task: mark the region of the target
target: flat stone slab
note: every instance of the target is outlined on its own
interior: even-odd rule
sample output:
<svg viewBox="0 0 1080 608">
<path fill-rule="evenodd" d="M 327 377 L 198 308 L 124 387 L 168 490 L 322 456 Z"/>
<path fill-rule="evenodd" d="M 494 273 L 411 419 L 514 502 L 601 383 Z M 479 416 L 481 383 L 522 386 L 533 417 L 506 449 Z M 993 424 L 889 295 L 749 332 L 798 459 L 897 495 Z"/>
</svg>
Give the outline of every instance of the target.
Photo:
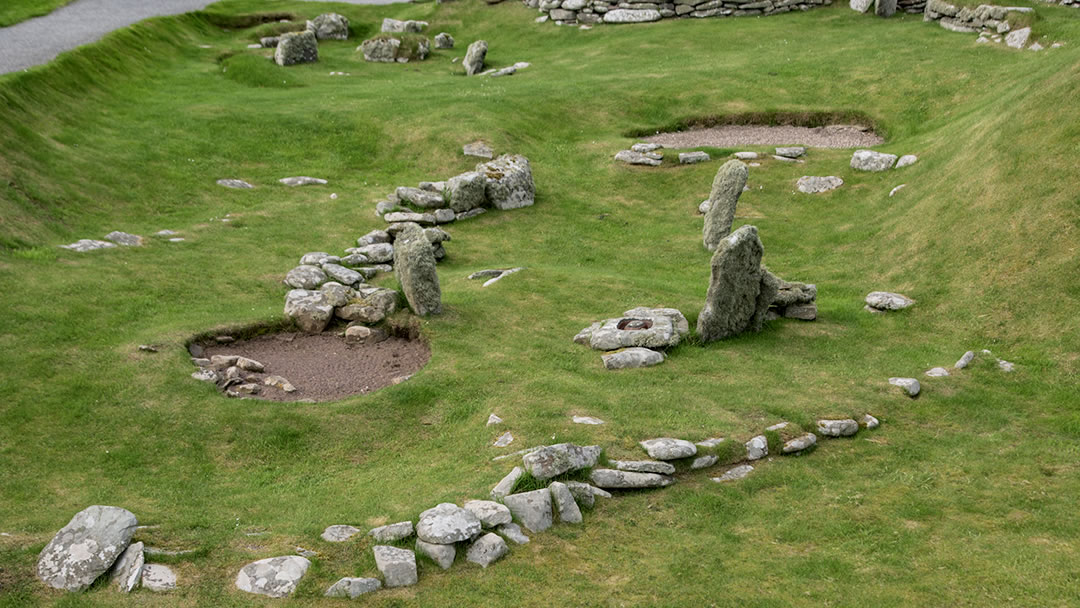
<svg viewBox="0 0 1080 608">
<path fill-rule="evenodd" d="M 818 438 L 812 433 L 808 433 L 788 441 L 783 446 L 782 451 L 785 455 L 802 451 L 816 444 Z"/>
<path fill-rule="evenodd" d="M 262 559 L 244 566 L 238 574 L 235 584 L 239 590 L 275 598 L 285 597 L 293 593 L 312 563 L 306 558 L 296 555 L 285 556 Z"/>
<path fill-rule="evenodd" d="M 950 375 L 947 369 L 942 367 L 935 367 L 926 371 L 925 375 L 929 377 L 946 377 Z"/>
<path fill-rule="evenodd" d="M 616 161 L 632 165 L 659 166 L 662 164 L 662 160 L 651 153 L 641 153 L 630 150 L 624 150 L 617 153 L 614 158 Z"/>
<path fill-rule="evenodd" d="M 279 179 L 278 181 L 287 186 L 293 187 L 311 185 L 324 185 L 328 183 L 328 181 L 324 179 L 305 176 L 296 176 Z"/>
<path fill-rule="evenodd" d="M 449 544 L 469 540 L 481 533 L 482 529 L 482 523 L 473 513 L 452 503 L 442 503 L 421 513 L 416 528 L 417 537 L 426 542 L 436 544 Z"/>
<path fill-rule="evenodd" d="M 631 369 L 655 366 L 664 362 L 667 358 L 663 353 L 643 347 L 632 347 L 615 352 L 608 353 L 601 356 L 604 367 L 608 370 Z"/>
<path fill-rule="evenodd" d="M 488 145 L 481 141 L 478 141 L 463 145 L 463 155 L 488 159 L 494 158 L 494 152 Z"/>
<path fill-rule="evenodd" d="M 686 440 L 671 438 L 656 438 L 639 442 L 639 445 L 646 450 L 650 457 L 659 460 L 673 460 L 690 457 L 697 454 L 697 447 L 692 443 Z"/>
<path fill-rule="evenodd" d="M 545 488 L 528 492 L 508 495 L 504 499 L 504 503 L 525 528 L 534 533 L 541 532 L 550 528 L 553 522 L 552 505 L 552 498 L 549 490 Z"/>
<path fill-rule="evenodd" d="M 79 252 L 86 252 L 100 249 L 113 248 L 117 246 L 116 244 L 111 242 L 88 239 L 80 239 L 74 243 L 67 245 L 62 245 L 59 247 L 69 250 Z"/>
<path fill-rule="evenodd" d="M 817 433 L 827 437 L 846 437 L 855 435 L 859 429 L 859 423 L 853 419 L 843 419 L 837 420 L 823 419 L 817 421 Z"/>
<path fill-rule="evenodd" d="M 159 564 L 146 564 L 142 570 L 141 584 L 143 588 L 156 592 L 166 592 L 176 589 L 177 585 L 177 576 L 169 567 Z"/>
<path fill-rule="evenodd" d="M 603 19 L 604 23 L 639 23 L 657 21 L 661 19 L 661 13 L 654 9 L 642 9 L 638 10 L 632 9 L 617 9 L 611 10 L 604 14 Z"/>
<path fill-rule="evenodd" d="M 594 417 L 588 416 L 581 416 L 574 415 L 572 418 L 572 422 L 576 424 L 593 425 L 602 425 L 606 423 L 602 420 Z"/>
<path fill-rule="evenodd" d="M 820 193 L 836 189 L 843 185 L 843 180 L 835 176 L 803 176 L 797 180 L 797 188 L 800 192 L 812 194 L 816 193 Z"/>
<path fill-rule="evenodd" d="M 535 478 L 541 480 L 550 479 L 559 475 L 595 466 L 602 450 L 599 446 L 579 446 L 569 443 L 562 443 L 543 447 L 523 456 L 523 467 Z"/>
<path fill-rule="evenodd" d="M 484 568 L 499 560 L 509 552 L 509 548 L 503 538 L 494 533 L 487 533 L 472 543 L 469 547 L 466 553 L 466 560 L 479 565 Z"/>
<path fill-rule="evenodd" d="M 216 184 L 221 186 L 234 189 L 254 189 L 253 185 L 243 180 L 230 178 L 216 180 Z"/>
<path fill-rule="evenodd" d="M 412 521 L 404 521 L 375 528 L 369 531 L 368 535 L 372 537 L 376 542 L 383 543 L 390 543 L 399 541 L 410 537 L 415 533 Z"/>
<path fill-rule="evenodd" d="M 910 397 L 917 397 L 921 391 L 921 386 L 918 380 L 914 378 L 893 377 L 888 380 L 889 384 L 899 387 Z"/>
<path fill-rule="evenodd" d="M 115 243 L 122 246 L 142 246 L 144 242 L 143 237 L 125 232 L 117 231 L 113 231 L 104 236 L 105 240 Z"/>
<path fill-rule="evenodd" d="M 373 551 L 377 568 L 382 575 L 386 587 L 390 588 L 415 585 L 418 579 L 415 555 L 413 551 L 385 545 L 375 545 Z"/>
<path fill-rule="evenodd" d="M 775 155 L 778 156 L 793 159 L 803 156 L 806 152 L 806 148 L 802 146 L 790 146 L 786 147 L 779 147 L 775 148 Z"/>
<path fill-rule="evenodd" d="M 322 539 L 328 542 L 343 542 L 348 540 L 353 536 L 361 532 L 360 529 L 350 525 L 333 525 L 326 528 L 321 535 Z"/>
<path fill-rule="evenodd" d="M 375 591 L 382 587 L 382 583 L 378 579 L 372 578 L 366 578 L 346 577 L 340 579 L 336 582 L 325 592 L 324 597 L 348 598 L 353 599 L 361 595 Z"/>
<path fill-rule="evenodd" d="M 595 486 L 605 489 L 634 489 L 664 487 L 674 484 L 674 479 L 668 476 L 654 473 L 644 473 L 621 471 L 610 469 L 594 469 L 590 475 L 590 480 Z"/>
<path fill-rule="evenodd" d="M 713 481 L 718 482 L 726 482 L 733 481 L 745 478 L 755 468 L 751 465 L 745 464 L 734 467 L 718 477 L 712 478 Z"/>
<path fill-rule="evenodd" d="M 703 151 L 693 151 L 695 152 L 681 153 L 678 156 L 680 164 L 694 164 L 704 162 L 711 160 L 709 154 Z"/>
<path fill-rule="evenodd" d="M 37 563 L 37 577 L 52 588 L 75 592 L 85 590 L 100 576 L 106 573 L 129 545 L 137 525 L 136 517 L 129 511 L 118 507 L 96 505 L 87 508 L 75 515 L 53 538 L 40 553 Z"/>
<path fill-rule="evenodd" d="M 608 463 L 616 469 L 623 471 L 653 473 L 672 475 L 675 473 L 675 466 L 669 463 L 660 461 L 623 461 L 615 460 Z"/>
</svg>

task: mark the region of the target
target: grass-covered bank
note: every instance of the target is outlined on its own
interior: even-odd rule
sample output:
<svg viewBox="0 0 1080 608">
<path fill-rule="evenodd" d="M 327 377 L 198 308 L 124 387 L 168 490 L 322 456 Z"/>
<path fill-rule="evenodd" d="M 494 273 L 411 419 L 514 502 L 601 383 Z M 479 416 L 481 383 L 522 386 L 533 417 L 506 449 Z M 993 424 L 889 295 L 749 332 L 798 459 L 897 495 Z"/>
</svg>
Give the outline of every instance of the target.
<svg viewBox="0 0 1080 608">
<path fill-rule="evenodd" d="M 0 27 L 6 27 L 34 17 L 45 15 L 62 6 L 69 4 L 74 0 L 6 0 L 0 8 Z"/>
<path fill-rule="evenodd" d="M 697 474 L 664 491 L 622 497 L 595 510 L 581 528 L 557 527 L 486 571 L 460 565 L 445 574 L 425 564 L 420 587 L 363 598 L 374 605 L 534 605 L 569 602 L 590 605 L 968 605 L 999 599 L 1029 605 L 1076 604 L 1073 500 L 1077 492 L 1076 325 L 1068 305 L 1080 290 L 1075 253 L 1080 14 L 1040 5 L 1040 27 L 1067 47 L 1035 54 L 986 48 L 913 17 L 878 21 L 839 7 L 765 19 L 686 21 L 585 31 L 532 24 L 534 13 L 518 6 L 463 3 L 333 8 L 373 32 L 382 17 L 421 18 L 456 36 L 458 48 L 408 66 L 365 64 L 354 51 L 360 40 L 322 44 L 320 64 L 280 70 L 243 56 L 251 36 L 203 15 L 153 20 L 32 72 L 0 79 L 0 230 L 6 250 L 0 254 L 0 389 L 0 533 L 0 605 L 256 605 L 230 587 L 241 564 L 306 546 L 324 552 L 292 605 L 322 604 L 321 592 L 339 576 L 375 574 L 368 541 L 333 548 L 317 539 L 329 523 L 371 525 L 409 518 L 437 502 L 483 496 L 510 466 L 490 461 L 497 432 L 482 425 L 495 410 L 518 439 L 508 450 L 556 440 L 602 443 L 613 457 L 635 454 L 635 441 L 653 435 L 741 439 L 782 418 L 809 425 L 818 417 L 871 411 L 885 421 L 881 431 L 766 464 L 738 485 L 718 487 Z M 372 395 L 319 406 L 230 401 L 193 381 L 181 345 L 188 336 L 220 324 L 266 321 L 280 316 L 283 275 L 306 250 L 338 251 L 375 226 L 373 203 L 390 189 L 471 169 L 459 146 L 478 137 L 531 159 L 538 188 L 537 206 L 455 224 L 440 271 L 447 314 L 424 323 L 434 358 L 411 382 Z M 769 267 L 783 277 L 819 284 L 819 321 L 774 324 L 762 334 L 704 347 L 684 344 L 658 369 L 605 373 L 596 354 L 569 341 L 587 323 L 638 305 L 676 305 L 694 320 L 703 300 L 709 270 L 695 211 L 720 163 L 637 171 L 611 162 L 629 130 L 669 125 L 687 117 L 751 112 L 862 112 L 888 136 L 883 151 L 919 154 L 919 164 L 883 175 L 852 174 L 847 151 L 812 150 L 805 166 L 768 162 L 753 170 L 738 221 L 759 226 Z M 170 596 L 121 598 L 105 588 L 74 599 L 46 592 L 31 576 L 36 552 L 75 511 L 94 503 L 122 505 L 162 528 L 146 533 L 152 544 L 204 550 L 175 564 L 183 588 Z M 887 389 L 884 379 L 947 364 L 976 347 L 988 347 L 1021 367 L 1010 377 L 983 366 L 927 386 L 915 402 Z M 54 246 L 117 229 L 148 235 L 164 227 L 181 231 L 187 242 L 75 256 Z M 534 66 L 504 79 L 463 78 L 452 61 L 476 38 L 488 39 L 494 68 L 528 60 Z M 880 318 L 861 312 L 861 297 L 874 288 L 902 291 L 920 302 L 907 313 Z M 212 6 L 219 15 L 281 9 L 311 17 L 325 8 L 311 3 L 241 1 Z M 834 193 L 812 197 L 793 192 L 798 176 L 832 174 L 848 182 Z M 481 268 L 514 265 L 529 268 L 483 291 L 464 276 Z M 332 180 L 326 188 L 285 189 L 275 179 L 304 173 Z M 261 188 L 243 193 L 214 186 L 217 177 L 243 177 Z M 571 413 L 608 420 L 603 428 L 570 425 Z M 173 344 L 158 356 L 136 353 L 137 343 Z"/>
</svg>

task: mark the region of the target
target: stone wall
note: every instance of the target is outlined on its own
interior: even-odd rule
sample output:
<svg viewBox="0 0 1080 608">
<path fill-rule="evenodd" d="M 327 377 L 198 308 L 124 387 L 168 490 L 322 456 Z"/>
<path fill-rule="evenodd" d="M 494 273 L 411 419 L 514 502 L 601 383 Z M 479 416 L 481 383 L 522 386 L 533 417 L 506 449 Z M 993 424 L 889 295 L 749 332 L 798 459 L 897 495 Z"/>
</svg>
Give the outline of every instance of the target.
<svg viewBox="0 0 1080 608">
<path fill-rule="evenodd" d="M 959 7 L 948 3 L 943 0 L 928 0 L 925 8 L 924 21 L 938 21 L 941 26 L 947 30 L 964 33 L 971 33 L 984 29 L 994 30 L 1000 34 L 1009 32 L 1011 28 L 1008 22 L 1008 13 L 1013 12 L 1031 12 L 1031 8 L 1025 8 L 983 5 L 974 8 L 966 7 Z"/>
<path fill-rule="evenodd" d="M 775 15 L 795 10 L 805 11 L 818 6 L 831 4 L 833 0 L 676 0 L 672 2 L 658 2 L 642 0 L 523 0 L 526 6 L 539 9 L 558 24 L 637 23 L 655 21 L 665 18 L 697 18 Z"/>
</svg>

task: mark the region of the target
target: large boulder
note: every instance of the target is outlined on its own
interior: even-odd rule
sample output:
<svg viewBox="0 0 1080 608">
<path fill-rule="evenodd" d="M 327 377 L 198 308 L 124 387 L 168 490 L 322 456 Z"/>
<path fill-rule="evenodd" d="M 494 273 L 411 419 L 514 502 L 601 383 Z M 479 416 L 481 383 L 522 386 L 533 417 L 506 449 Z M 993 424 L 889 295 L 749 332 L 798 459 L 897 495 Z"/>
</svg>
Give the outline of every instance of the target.
<svg viewBox="0 0 1080 608">
<path fill-rule="evenodd" d="M 449 544 L 469 540 L 480 534 L 482 530 L 481 520 L 471 511 L 450 503 L 442 503 L 421 513 L 416 528 L 417 537 L 424 542 L 435 544 Z"/>
<path fill-rule="evenodd" d="M 730 234 L 735 215 L 738 200 L 748 179 L 748 167 L 739 160 L 730 160 L 720 167 L 714 179 L 709 199 L 710 205 L 705 217 L 703 232 L 705 248 L 710 251 L 715 251 L 720 241 Z"/>
<path fill-rule="evenodd" d="M 464 59 L 462 62 L 466 72 L 469 76 L 478 74 L 483 71 L 488 45 L 486 41 L 479 40 L 469 45 Z"/>
<path fill-rule="evenodd" d="M 394 251 L 394 270 L 406 298 L 413 311 L 420 316 L 441 313 L 441 291 L 436 268 L 436 261 L 431 245 L 421 227 L 416 224 L 408 224 L 395 240 Z"/>
<path fill-rule="evenodd" d="M 734 336 L 747 331 L 759 331 L 777 291 L 777 279 L 760 267 L 763 249 L 756 227 L 747 224 L 720 241 L 711 262 L 711 278 L 705 305 L 698 319 L 697 331 L 703 341 L 708 342 Z"/>
<path fill-rule="evenodd" d="M 600 445 L 580 446 L 570 443 L 562 443 L 543 447 L 523 456 L 523 466 L 534 477 L 541 480 L 550 479 L 559 475 L 595 466 L 601 452 Z"/>
<path fill-rule="evenodd" d="M 243 567 L 236 578 L 235 584 L 238 589 L 246 592 L 276 598 L 288 596 L 294 592 L 299 582 L 306 573 L 311 564 L 309 560 L 297 555 L 290 555 L 259 560 Z"/>
<path fill-rule="evenodd" d="M 501 155 L 497 159 L 477 165 L 476 170 L 486 178 L 485 192 L 487 200 L 496 208 L 502 210 L 509 210 L 533 205 L 535 201 L 535 187 L 528 158 L 520 155 Z"/>
<path fill-rule="evenodd" d="M 326 327 L 334 314 L 334 307 L 328 303 L 326 292 L 318 291 L 295 289 L 287 293 L 284 310 L 284 314 L 293 320 L 300 329 L 309 333 L 321 333 Z"/>
<path fill-rule="evenodd" d="M 317 40 L 347 40 L 349 36 L 349 22 L 347 18 L 337 13 L 328 13 L 317 16 L 312 23 Z"/>
<path fill-rule="evenodd" d="M 470 171 L 450 178 L 447 182 L 447 196 L 449 208 L 458 213 L 465 212 L 483 206 L 486 201 L 486 191 L 487 179 L 485 175 L 476 171 Z"/>
<path fill-rule="evenodd" d="M 275 51 L 274 60 L 279 66 L 285 66 L 318 61 L 318 45 L 316 34 L 312 31 L 284 33 L 280 39 Z"/>
<path fill-rule="evenodd" d="M 128 547 L 137 525 L 136 517 L 130 512 L 119 507 L 94 505 L 76 514 L 54 537 L 40 553 L 37 563 L 37 577 L 53 588 L 76 592 L 85 590 L 100 576 L 109 570 L 117 559 Z"/>
</svg>

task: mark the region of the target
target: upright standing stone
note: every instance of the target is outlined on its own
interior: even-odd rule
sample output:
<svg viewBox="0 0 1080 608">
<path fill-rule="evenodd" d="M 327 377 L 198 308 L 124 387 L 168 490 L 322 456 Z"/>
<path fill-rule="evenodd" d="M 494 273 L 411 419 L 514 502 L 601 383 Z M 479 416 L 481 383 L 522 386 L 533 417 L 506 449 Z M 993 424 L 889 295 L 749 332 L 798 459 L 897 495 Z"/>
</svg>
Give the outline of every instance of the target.
<svg viewBox="0 0 1080 608">
<path fill-rule="evenodd" d="M 715 251 L 720 241 L 730 234 L 735 215 L 738 200 L 748 179 L 748 167 L 739 160 L 730 160 L 720 167 L 714 179 L 709 199 L 710 205 L 704 221 L 704 247 L 710 251 Z"/>
<path fill-rule="evenodd" d="M 318 44 L 315 32 L 309 31 L 286 33 L 281 36 L 275 51 L 275 62 L 281 66 L 286 66 L 301 63 L 318 62 Z"/>
<path fill-rule="evenodd" d="M 383 576 L 386 588 L 414 585 L 418 579 L 415 555 L 413 551 L 390 546 L 376 545 L 373 549 L 377 568 Z"/>
<path fill-rule="evenodd" d="M 53 588 L 71 591 L 83 591 L 110 568 L 121 554 L 126 550 L 135 531 L 137 520 L 132 513 L 122 508 L 110 506 L 91 506 L 76 514 L 68 524 L 57 533 L 40 554 L 37 564 L 37 576 L 44 582 Z"/>
<path fill-rule="evenodd" d="M 313 29 L 318 40 L 326 40 L 330 39 L 339 40 L 347 40 L 349 36 L 349 22 L 347 18 L 337 13 L 328 13 L 317 16 L 312 22 Z"/>
<path fill-rule="evenodd" d="M 112 568 L 110 578 L 111 582 L 122 592 L 129 593 L 140 585 L 145 562 L 144 545 L 141 541 L 129 545 L 116 561 Z"/>
<path fill-rule="evenodd" d="M 712 259 L 711 279 L 704 308 L 699 316 L 697 330 L 702 340 L 707 342 L 735 336 L 746 331 L 760 331 L 769 306 L 777 293 L 777 283 L 775 277 L 761 268 L 763 248 L 755 226 L 747 225 L 740 228 L 728 237 L 721 240 Z"/>
<path fill-rule="evenodd" d="M 488 47 L 487 41 L 479 40 L 469 45 L 463 63 L 468 76 L 479 74 L 483 69 Z"/>
<path fill-rule="evenodd" d="M 424 316 L 441 313 L 441 292 L 436 267 L 436 261 L 429 241 L 419 225 L 409 223 L 398 236 L 394 245 L 394 269 L 405 296 L 410 306 L 417 315 Z"/>
<path fill-rule="evenodd" d="M 877 16 L 884 17 L 890 17 L 896 12 L 897 4 L 897 0 L 875 0 L 875 12 Z"/>
</svg>

